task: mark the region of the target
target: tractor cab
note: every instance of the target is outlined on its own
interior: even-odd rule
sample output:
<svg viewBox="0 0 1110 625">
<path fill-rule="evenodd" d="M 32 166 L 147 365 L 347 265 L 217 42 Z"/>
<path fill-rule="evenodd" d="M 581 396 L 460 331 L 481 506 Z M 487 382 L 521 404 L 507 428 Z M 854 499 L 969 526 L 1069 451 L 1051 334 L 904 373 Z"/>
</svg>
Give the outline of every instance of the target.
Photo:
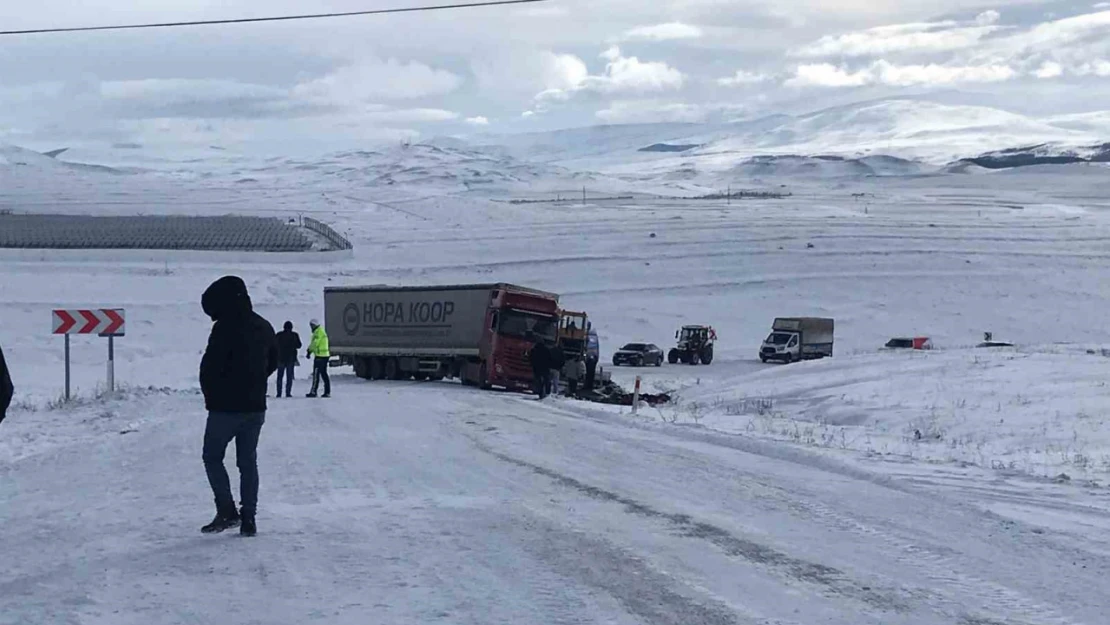
<svg viewBox="0 0 1110 625">
<path fill-rule="evenodd" d="M 687 364 L 710 364 L 713 359 L 713 347 L 717 338 L 715 330 L 710 326 L 691 325 L 682 327 L 675 335 L 677 346 L 668 352 L 668 363 L 673 364 L 680 362 Z"/>
</svg>

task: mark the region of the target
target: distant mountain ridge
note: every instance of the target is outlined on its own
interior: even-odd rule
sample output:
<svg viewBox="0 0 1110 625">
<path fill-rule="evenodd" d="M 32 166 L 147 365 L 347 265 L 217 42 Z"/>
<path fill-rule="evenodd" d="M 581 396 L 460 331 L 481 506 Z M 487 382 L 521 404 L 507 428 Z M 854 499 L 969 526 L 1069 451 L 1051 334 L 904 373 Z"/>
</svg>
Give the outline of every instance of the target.
<svg viewBox="0 0 1110 625">
<path fill-rule="evenodd" d="M 602 171 L 623 170 L 630 164 L 652 163 L 652 168 L 664 168 L 668 161 L 711 171 L 726 171 L 752 158 L 769 156 L 830 155 L 853 158 L 882 155 L 910 161 L 920 161 L 936 167 L 1005 150 L 1029 151 L 1015 146 L 1054 146 L 1059 162 L 1069 162 L 1065 153 L 1071 150 L 1081 155 L 1092 147 L 1110 141 L 1110 111 L 1037 118 L 985 106 L 949 105 L 930 101 L 899 98 L 864 102 L 830 108 L 795 116 L 780 114 L 726 123 L 703 124 L 673 123 L 595 126 L 515 135 L 482 135 L 468 140 L 476 149 L 495 148 L 524 161 L 551 163 L 570 168 Z M 1007 158 L 996 162 L 1021 164 L 1023 159 Z"/>
<path fill-rule="evenodd" d="M 1110 110 L 1040 119 L 982 106 L 954 105 L 901 98 L 854 103 L 799 115 L 776 114 L 752 119 L 708 124 L 678 123 L 607 125 L 510 135 L 484 133 L 463 137 L 438 137 L 413 144 L 333 153 L 321 157 L 291 158 L 280 156 L 261 159 L 209 148 L 204 155 L 182 154 L 161 162 L 155 154 L 148 155 L 152 168 L 192 175 L 230 175 L 243 185 L 263 178 L 290 175 L 373 184 L 381 188 L 418 185 L 461 191 L 488 190 L 502 194 L 542 190 L 560 195 L 580 191 L 583 186 L 619 193 L 669 189 L 676 186 L 714 188 L 738 179 L 825 178 L 932 175 L 1057 164 L 1110 163 Z M 67 172 L 130 173 L 140 171 L 132 165 L 111 168 L 73 161 L 92 162 L 87 151 L 54 150 L 44 153 L 0 144 L 0 173 L 11 175 L 34 170 L 51 175 Z M 129 162 L 146 162 L 142 145 L 120 144 Z"/>
</svg>

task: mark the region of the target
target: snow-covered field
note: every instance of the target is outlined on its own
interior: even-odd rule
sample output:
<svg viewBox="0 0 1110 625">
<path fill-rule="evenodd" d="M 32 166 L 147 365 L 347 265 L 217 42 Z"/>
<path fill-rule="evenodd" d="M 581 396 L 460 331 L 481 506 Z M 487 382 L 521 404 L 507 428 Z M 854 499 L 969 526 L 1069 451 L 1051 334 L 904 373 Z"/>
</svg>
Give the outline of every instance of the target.
<svg viewBox="0 0 1110 625">
<path fill-rule="evenodd" d="M 305 159 L 208 163 L 190 171 L 123 173 L 71 167 L 50 158 L 0 169 L 0 209 L 90 212 L 304 214 L 332 223 L 355 243 L 355 257 L 332 264 L 256 263 L 232 266 L 167 258 L 161 263 L 0 262 L 0 338 L 17 383 L 17 406 L 0 430 L 0 623 L 670 623 L 1100 625 L 1110 611 L 1110 448 L 1106 297 L 1110 269 L 1107 170 L 1097 166 L 1041 167 L 987 174 L 886 177 L 775 174 L 727 180 L 737 187 L 791 191 L 785 200 L 714 201 L 679 198 L 724 187 L 720 171 L 677 183 L 667 176 L 582 172 L 499 151 L 439 144 Z M 321 316 L 323 286 L 366 283 L 415 284 L 509 281 L 562 293 L 564 306 L 590 312 L 607 355 L 629 340 L 669 345 L 683 323 L 711 323 L 721 337 L 714 364 L 614 371 L 627 384 L 639 373 L 648 388 L 677 392 L 676 406 L 640 411 L 477 391 L 454 384 L 368 383 L 340 373 L 332 401 L 275 400 L 263 431 L 260 536 L 251 543 L 196 532 L 212 512 L 199 456 L 204 417 L 195 375 L 209 326 L 198 301 L 205 285 L 226 272 L 245 277 L 258 310 L 276 324 Z M 96 398 L 107 349 L 102 339 L 73 339 L 77 404 L 61 408 L 63 341 L 48 334 L 50 308 L 102 305 L 127 308 L 128 335 L 117 343 L 119 398 Z M 834 316 L 838 341 L 834 359 L 788 366 L 762 365 L 755 356 L 774 316 Z M 938 351 L 894 354 L 878 349 L 892 336 L 930 335 Z M 509 200 L 579 196 L 584 185 L 591 197 L 633 195 L 636 199 L 510 204 Z M 973 348 L 987 330 L 1019 347 L 993 350 Z"/>
</svg>

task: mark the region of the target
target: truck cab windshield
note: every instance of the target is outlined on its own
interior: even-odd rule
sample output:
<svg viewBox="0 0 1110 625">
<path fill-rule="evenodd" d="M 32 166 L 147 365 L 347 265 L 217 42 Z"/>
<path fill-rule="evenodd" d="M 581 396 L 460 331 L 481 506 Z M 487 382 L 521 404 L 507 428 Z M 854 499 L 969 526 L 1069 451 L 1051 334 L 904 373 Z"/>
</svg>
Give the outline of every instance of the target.
<svg viewBox="0 0 1110 625">
<path fill-rule="evenodd" d="M 770 344 L 779 345 L 785 345 L 789 342 L 793 335 L 786 333 L 780 333 L 776 332 L 771 334 L 768 338 L 766 342 Z"/>
<path fill-rule="evenodd" d="M 500 335 L 518 338 L 528 338 L 529 333 L 533 332 L 550 343 L 555 341 L 557 328 L 555 318 L 543 315 L 514 310 L 504 310 L 499 313 L 498 331 Z"/>
</svg>

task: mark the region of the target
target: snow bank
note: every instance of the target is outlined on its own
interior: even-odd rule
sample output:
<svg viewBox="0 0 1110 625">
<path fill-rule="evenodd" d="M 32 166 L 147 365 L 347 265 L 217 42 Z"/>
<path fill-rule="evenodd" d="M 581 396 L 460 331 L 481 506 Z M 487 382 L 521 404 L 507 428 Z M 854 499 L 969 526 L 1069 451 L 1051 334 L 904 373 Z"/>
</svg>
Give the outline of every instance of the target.
<svg viewBox="0 0 1110 625">
<path fill-rule="evenodd" d="M 1110 351 L 1063 346 L 1025 349 L 975 349 L 929 352 L 892 352 L 853 356 L 787 366 L 771 366 L 760 372 L 682 392 L 683 420 L 694 420 L 715 429 L 776 439 L 811 446 L 860 452 L 876 458 L 962 464 L 1041 476 L 1088 477 L 1110 471 L 1110 425 L 1102 415 L 1110 400 Z"/>
</svg>

